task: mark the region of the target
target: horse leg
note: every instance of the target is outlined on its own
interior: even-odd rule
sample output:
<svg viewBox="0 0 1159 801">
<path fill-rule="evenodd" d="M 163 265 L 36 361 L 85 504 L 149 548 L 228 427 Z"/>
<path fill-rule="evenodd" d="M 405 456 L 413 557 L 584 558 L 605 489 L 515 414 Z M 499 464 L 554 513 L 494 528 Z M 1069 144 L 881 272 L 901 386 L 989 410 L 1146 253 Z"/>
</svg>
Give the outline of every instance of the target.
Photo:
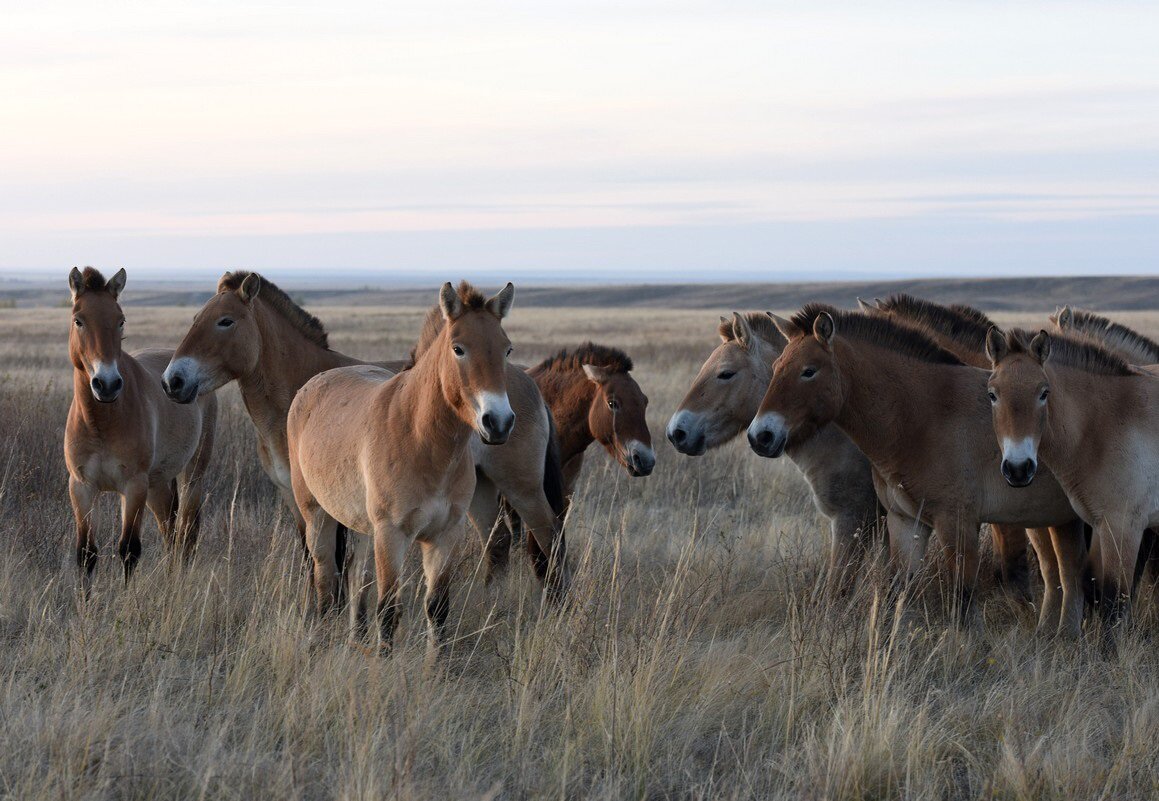
<svg viewBox="0 0 1159 801">
<path fill-rule="evenodd" d="M 175 535 L 175 545 L 184 563 L 190 561 L 195 553 L 202 520 L 202 507 L 204 500 L 204 485 L 215 441 L 217 402 L 212 396 L 206 402 L 203 410 L 201 435 L 197 449 L 178 477 L 178 519 Z"/>
<path fill-rule="evenodd" d="M 347 579 L 349 583 L 348 594 L 350 601 L 350 618 L 352 637 L 361 643 L 367 639 L 369 631 L 369 611 L 370 595 L 375 586 L 373 558 L 373 543 L 370 537 L 352 534 L 353 553 Z"/>
<path fill-rule="evenodd" d="M 549 599 L 555 603 L 562 602 L 570 582 L 570 574 L 566 556 L 566 547 L 559 520 L 549 504 L 541 486 L 535 485 L 529 487 L 517 486 L 510 488 L 501 488 L 506 498 L 522 519 L 527 531 L 527 547 L 537 576 L 543 584 Z"/>
<path fill-rule="evenodd" d="M 979 535 L 980 523 L 973 520 L 963 521 L 959 515 L 947 517 L 936 523 L 934 528 L 943 551 L 943 557 L 948 563 L 953 602 L 958 604 L 958 617 L 961 622 L 969 621 L 972 611 L 972 601 L 976 590 L 980 564 L 979 551 Z"/>
<path fill-rule="evenodd" d="M 140 540 L 140 529 L 148 492 L 147 479 L 143 476 L 132 481 L 122 490 L 122 524 L 121 535 L 118 545 L 118 553 L 123 563 L 125 583 L 128 582 L 139 559 L 142 548 Z"/>
<path fill-rule="evenodd" d="M 375 523 L 374 540 L 374 552 L 378 593 L 377 612 L 380 641 L 380 651 L 384 654 L 391 652 L 394 634 L 401 612 L 400 589 L 400 577 L 409 541 L 404 532 L 386 521 Z"/>
<path fill-rule="evenodd" d="M 839 594 L 845 595 L 852 587 L 857 566 L 863 561 L 866 551 L 859 539 L 859 534 L 863 527 L 863 522 L 858 515 L 841 513 L 830 519 L 831 537 L 831 548 L 829 566 L 830 578 Z"/>
<path fill-rule="evenodd" d="M 998 561 L 998 580 L 1005 586 L 1011 589 L 1018 595 L 1026 599 L 1030 599 L 1029 572 L 1026 555 L 1028 538 L 1028 531 L 1022 527 L 998 524 L 991 524 L 990 528 L 995 551 Z"/>
<path fill-rule="evenodd" d="M 1084 605 L 1082 582 L 1082 575 L 1086 558 L 1086 549 L 1084 525 L 1081 520 L 1077 520 L 1068 525 L 1051 529 L 1054 551 L 1057 559 L 1062 585 L 1062 609 L 1057 629 L 1058 635 L 1068 639 L 1075 639 L 1080 635 Z"/>
<path fill-rule="evenodd" d="M 430 540 L 420 541 L 426 586 L 425 607 L 428 625 L 428 640 L 427 659 L 428 665 L 433 663 L 447 636 L 446 625 L 449 614 L 449 585 L 450 573 L 448 569 L 454 549 L 454 544 L 458 526 L 454 526 Z"/>
<path fill-rule="evenodd" d="M 327 616 L 336 606 L 338 599 L 338 579 L 334 545 L 337 525 L 336 520 L 324 511 L 320 505 L 314 504 L 309 509 L 303 508 L 303 515 L 307 522 L 307 536 L 314 567 L 315 609 L 317 617 L 322 618 Z"/>
<path fill-rule="evenodd" d="M 512 538 L 510 529 L 500 513 L 500 502 L 496 486 L 486 475 L 478 471 L 476 485 L 468 513 L 471 521 L 481 537 L 486 558 L 485 582 L 489 584 L 496 576 L 501 575 L 508 565 Z"/>
<path fill-rule="evenodd" d="M 1135 567 L 1144 531 L 1144 522 L 1125 517 L 1120 519 L 1110 520 L 1104 517 L 1095 528 L 1095 537 L 1100 549 L 1099 579 L 1104 617 L 1113 624 L 1122 621 L 1127 615 L 1132 595 Z"/>
<path fill-rule="evenodd" d="M 889 537 L 891 556 L 899 578 L 904 586 L 913 582 L 919 575 L 923 567 L 930 530 L 925 524 L 898 511 L 890 510 L 887 514 L 887 528 Z"/>
<path fill-rule="evenodd" d="M 173 552 L 175 532 L 177 523 L 178 495 L 176 479 L 149 487 L 146 499 L 146 504 L 156 520 L 162 538 L 162 542 L 167 556 L 171 556 Z"/>
<path fill-rule="evenodd" d="M 98 551 L 93 534 L 98 493 L 95 489 L 70 475 L 69 490 L 76 526 L 76 560 L 84 591 L 87 596 L 91 583 L 91 578 L 97 563 Z"/>
<path fill-rule="evenodd" d="M 1044 585 L 1044 592 L 1036 631 L 1040 634 L 1052 635 L 1058 630 L 1063 612 L 1063 594 L 1060 582 L 1060 568 L 1051 530 L 1039 528 L 1026 530 L 1030 542 L 1035 551 Z"/>
</svg>

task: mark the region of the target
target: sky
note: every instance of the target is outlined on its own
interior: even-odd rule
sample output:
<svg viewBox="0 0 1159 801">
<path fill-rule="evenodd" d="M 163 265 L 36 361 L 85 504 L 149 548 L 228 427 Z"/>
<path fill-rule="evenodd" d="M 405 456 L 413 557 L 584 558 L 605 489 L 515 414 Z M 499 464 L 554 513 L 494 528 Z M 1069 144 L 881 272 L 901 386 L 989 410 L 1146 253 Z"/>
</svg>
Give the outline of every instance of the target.
<svg viewBox="0 0 1159 801">
<path fill-rule="evenodd" d="M 696 2 L 523 0 L 256 4 L 232 2 L 48 2 L 7 9 L 0 31 L 0 274 L 48 276 L 84 263 L 158 276 L 214 275 L 238 267 L 301 277 L 366 276 L 382 280 L 508 276 L 536 280 L 773 280 L 954 275 L 1155 273 L 1159 258 L 1159 4 L 1139 2 Z"/>
</svg>

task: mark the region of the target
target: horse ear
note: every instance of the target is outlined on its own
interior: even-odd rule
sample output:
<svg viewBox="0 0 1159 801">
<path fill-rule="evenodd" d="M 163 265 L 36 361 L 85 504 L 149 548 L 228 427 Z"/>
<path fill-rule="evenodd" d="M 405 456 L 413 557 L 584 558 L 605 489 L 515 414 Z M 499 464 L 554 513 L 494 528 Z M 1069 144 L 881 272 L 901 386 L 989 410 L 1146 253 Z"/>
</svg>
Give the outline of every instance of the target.
<svg viewBox="0 0 1159 801">
<path fill-rule="evenodd" d="M 127 274 L 125 269 L 121 268 L 117 272 L 107 283 L 106 287 L 115 299 L 118 298 L 120 293 L 122 292 L 127 280 Z"/>
<path fill-rule="evenodd" d="M 603 367 L 590 364 L 583 364 L 582 368 L 588 379 L 597 384 L 602 384 L 607 381 L 608 375 L 607 370 Z"/>
<path fill-rule="evenodd" d="M 262 284 L 262 279 L 257 273 L 250 273 L 242 282 L 237 291 L 239 298 L 245 303 L 249 303 L 259 294 Z"/>
<path fill-rule="evenodd" d="M 499 319 L 503 319 L 509 312 L 513 304 L 514 292 L 514 285 L 509 281 L 504 288 L 486 303 L 486 308 Z"/>
<path fill-rule="evenodd" d="M 73 302 L 83 293 L 85 289 L 82 273 L 77 267 L 73 267 L 69 275 L 69 285 Z"/>
<path fill-rule="evenodd" d="M 440 290 L 439 303 L 442 312 L 445 318 L 449 321 L 453 320 L 461 314 L 462 310 L 462 303 L 458 295 L 453 286 L 450 282 L 446 282 Z"/>
<path fill-rule="evenodd" d="M 1059 311 L 1057 315 L 1057 325 L 1060 330 L 1066 330 L 1072 328 L 1074 323 L 1074 314 L 1072 309 L 1068 306 L 1064 306 Z"/>
<path fill-rule="evenodd" d="M 787 340 L 790 340 L 801 333 L 800 328 L 791 321 L 781 317 L 771 312 L 766 312 L 776 327 Z"/>
<path fill-rule="evenodd" d="M 858 296 L 856 300 L 859 307 L 861 311 L 869 313 L 879 310 L 876 307 L 871 305 Z"/>
<path fill-rule="evenodd" d="M 1051 348 L 1051 339 L 1049 333 L 1044 330 L 1040 330 L 1040 332 L 1034 336 L 1030 344 L 1029 350 L 1031 354 L 1040 365 L 1044 364 L 1049 357 Z"/>
<path fill-rule="evenodd" d="M 835 324 L 831 315 L 826 312 L 821 312 L 815 319 L 813 329 L 814 336 L 823 343 L 828 344 L 832 341 L 835 331 Z"/>
<path fill-rule="evenodd" d="M 732 340 L 732 321 L 727 317 L 722 315 L 720 318 L 720 324 L 718 327 L 718 332 L 723 344 Z"/>
<path fill-rule="evenodd" d="M 993 369 L 1004 358 L 1008 351 L 1008 346 L 1004 333 L 996 326 L 991 326 L 987 332 L 985 350 Z"/>
<path fill-rule="evenodd" d="M 751 343 L 752 335 L 752 330 L 746 319 L 739 312 L 733 312 L 732 325 L 734 336 L 737 341 L 743 348 L 747 349 Z"/>
</svg>

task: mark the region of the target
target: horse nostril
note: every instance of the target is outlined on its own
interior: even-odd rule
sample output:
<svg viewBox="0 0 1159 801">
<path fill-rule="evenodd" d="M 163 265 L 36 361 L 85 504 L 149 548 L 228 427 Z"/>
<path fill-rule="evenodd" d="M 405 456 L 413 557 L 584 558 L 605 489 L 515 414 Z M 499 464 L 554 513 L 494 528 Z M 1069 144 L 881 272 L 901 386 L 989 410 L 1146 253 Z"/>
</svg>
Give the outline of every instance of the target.
<svg viewBox="0 0 1159 801">
<path fill-rule="evenodd" d="M 180 391 L 184 385 L 184 379 L 178 374 L 176 374 L 164 380 L 165 387 L 168 391 L 173 392 Z"/>
<path fill-rule="evenodd" d="M 767 446 L 771 444 L 773 437 L 771 432 L 767 430 L 763 430 L 758 433 L 756 438 L 758 443 L 763 446 Z"/>
<path fill-rule="evenodd" d="M 481 420 L 483 428 L 488 431 L 493 431 L 494 427 L 492 415 L 488 412 L 483 415 Z"/>
<path fill-rule="evenodd" d="M 675 428 L 670 432 L 669 439 L 675 444 L 681 444 L 687 439 L 687 433 L 681 428 Z"/>
<path fill-rule="evenodd" d="M 123 386 L 123 378 L 118 377 L 112 381 L 109 388 L 109 392 L 116 392 L 120 391 Z"/>
</svg>

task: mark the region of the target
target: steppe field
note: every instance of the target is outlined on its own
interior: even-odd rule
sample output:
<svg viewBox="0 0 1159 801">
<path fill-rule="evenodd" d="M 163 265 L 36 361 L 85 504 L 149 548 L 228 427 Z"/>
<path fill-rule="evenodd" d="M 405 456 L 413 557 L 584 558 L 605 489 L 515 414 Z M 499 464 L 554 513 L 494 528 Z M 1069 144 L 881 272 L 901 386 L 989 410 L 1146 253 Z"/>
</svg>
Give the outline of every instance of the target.
<svg viewBox="0 0 1159 801">
<path fill-rule="evenodd" d="M 1091 630 L 1076 645 L 1034 637 L 1035 608 L 986 583 L 976 624 L 957 629 L 934 592 L 916 600 L 904 627 L 887 597 L 886 572 L 880 558 L 845 598 L 824 591 L 822 576 L 828 533 L 800 476 L 788 460 L 761 460 L 741 441 L 699 458 L 680 456 L 663 439 L 667 419 L 714 343 L 719 309 L 521 307 L 518 296 L 506 328 L 524 364 L 588 339 L 628 350 L 647 395 L 658 466 L 651 478 L 631 479 L 601 453 L 591 451 L 568 528 L 576 575 L 568 609 L 545 610 L 528 561 L 517 552 L 504 580 L 487 588 L 481 581 L 479 545 L 466 532 L 452 597 L 453 645 L 437 670 L 424 672 L 424 625 L 414 559 L 398 650 L 386 660 L 349 641 L 340 625 L 313 637 L 303 615 L 301 559 L 290 520 L 258 465 L 251 426 L 234 387 L 225 390 L 200 551 L 189 569 L 165 567 L 154 522 L 147 520 L 142 566 L 126 588 L 113 549 L 116 519 L 112 495 L 101 504 L 101 564 L 88 602 L 77 591 L 62 441 L 72 384 L 66 307 L 0 309 L 0 794 L 15 799 L 402 799 L 441 798 L 1141 799 L 1159 796 L 1159 660 L 1152 588 L 1142 587 L 1136 617 L 1112 653 Z M 422 308 L 316 306 L 336 349 L 367 359 L 402 358 L 417 334 Z M 176 344 L 197 308 L 127 306 L 127 349 Z M 1156 337 L 1159 313 L 1134 311 L 1113 316 Z M 1053 304 L 1036 314 L 1003 312 L 998 322 L 1042 323 Z"/>
</svg>

